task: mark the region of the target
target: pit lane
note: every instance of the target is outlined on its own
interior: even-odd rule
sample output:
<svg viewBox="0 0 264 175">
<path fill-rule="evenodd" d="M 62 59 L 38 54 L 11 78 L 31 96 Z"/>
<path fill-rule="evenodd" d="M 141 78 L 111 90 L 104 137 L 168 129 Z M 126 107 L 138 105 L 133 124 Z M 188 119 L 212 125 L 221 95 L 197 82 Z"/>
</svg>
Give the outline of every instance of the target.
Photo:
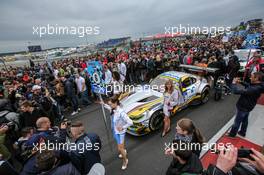
<svg viewBox="0 0 264 175">
<path fill-rule="evenodd" d="M 101 154 L 102 162 L 106 169 L 106 174 L 111 175 L 161 175 L 165 174 L 168 167 L 171 161 L 171 157 L 166 157 L 164 154 L 165 143 L 171 142 L 174 136 L 176 123 L 180 118 L 187 117 L 192 119 L 205 137 L 207 141 L 212 137 L 232 118 L 235 113 L 235 104 L 238 96 L 232 95 L 223 97 L 225 98 L 217 102 L 213 100 L 213 92 L 211 92 L 210 100 L 205 104 L 197 106 L 192 106 L 176 114 L 171 120 L 172 128 L 171 132 L 163 138 L 161 138 L 161 132 L 153 132 L 145 136 L 137 137 L 126 134 L 126 145 L 129 160 L 128 169 L 124 171 L 121 170 L 122 161 L 118 158 L 117 149 L 110 130 L 110 117 L 108 112 L 107 114 L 108 126 L 110 134 L 108 138 L 103 119 L 103 114 L 101 110 L 101 106 L 97 104 L 94 104 L 84 109 L 77 115 L 71 118 L 71 120 L 79 120 L 83 122 L 87 132 L 94 132 L 98 134 L 102 141 L 102 149 L 100 153 Z"/>
</svg>

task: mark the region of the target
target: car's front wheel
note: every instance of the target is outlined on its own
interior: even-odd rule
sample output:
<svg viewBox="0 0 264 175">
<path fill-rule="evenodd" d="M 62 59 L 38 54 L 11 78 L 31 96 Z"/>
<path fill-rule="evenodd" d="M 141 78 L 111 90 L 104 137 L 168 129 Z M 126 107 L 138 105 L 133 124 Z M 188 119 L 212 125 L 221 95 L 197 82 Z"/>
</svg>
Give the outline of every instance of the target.
<svg viewBox="0 0 264 175">
<path fill-rule="evenodd" d="M 160 110 L 161 111 L 157 111 L 154 113 L 153 114 L 150 119 L 149 122 L 149 126 L 150 130 L 154 131 L 159 129 L 162 128 L 163 124 L 163 122 L 164 116 L 162 111 Z"/>
<path fill-rule="evenodd" d="M 204 104 L 208 102 L 209 100 L 209 94 L 210 96 L 209 92 L 209 88 L 206 87 L 202 92 L 201 95 L 201 103 Z"/>
</svg>

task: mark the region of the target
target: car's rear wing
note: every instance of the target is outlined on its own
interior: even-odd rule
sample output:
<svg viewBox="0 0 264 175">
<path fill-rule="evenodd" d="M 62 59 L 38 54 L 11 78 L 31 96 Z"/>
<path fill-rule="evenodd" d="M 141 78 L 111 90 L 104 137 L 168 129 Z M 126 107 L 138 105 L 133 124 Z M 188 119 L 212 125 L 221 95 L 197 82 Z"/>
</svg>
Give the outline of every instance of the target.
<svg viewBox="0 0 264 175">
<path fill-rule="evenodd" d="M 214 68 L 202 67 L 191 65 L 180 64 L 179 67 L 184 68 L 182 69 L 187 69 L 192 72 L 204 73 L 205 72 L 214 73 L 219 70 L 218 68 Z"/>
</svg>

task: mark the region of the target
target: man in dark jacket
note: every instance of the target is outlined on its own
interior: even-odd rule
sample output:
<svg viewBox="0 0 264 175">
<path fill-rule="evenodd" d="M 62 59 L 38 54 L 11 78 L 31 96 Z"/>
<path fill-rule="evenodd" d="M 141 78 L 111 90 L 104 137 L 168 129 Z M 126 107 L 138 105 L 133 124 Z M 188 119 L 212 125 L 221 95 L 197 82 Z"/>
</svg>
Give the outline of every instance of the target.
<svg viewBox="0 0 264 175">
<path fill-rule="evenodd" d="M 32 103 L 28 101 L 24 101 L 21 105 L 20 109 L 21 113 L 19 117 L 19 124 L 21 129 L 25 127 L 35 127 L 36 121 L 41 117 L 42 117 L 46 116 L 44 112 L 44 111 L 37 107 L 33 107 Z"/>
<path fill-rule="evenodd" d="M 237 111 L 236 117 L 233 125 L 231 130 L 229 134 L 230 137 L 235 137 L 237 133 L 242 136 L 244 137 L 246 134 L 248 123 L 248 119 L 249 113 L 253 110 L 257 103 L 258 98 L 259 98 L 264 91 L 263 74 L 262 72 L 257 72 L 251 75 L 251 82 L 250 84 L 242 83 L 245 87 L 245 89 L 241 89 L 238 85 L 240 81 L 239 79 L 235 79 L 235 83 L 236 84 L 232 85 L 234 93 L 240 95 L 240 97 L 238 100 L 236 105 Z M 240 127 L 241 124 L 241 128 L 239 132 L 237 131 Z"/>
<path fill-rule="evenodd" d="M 240 70 L 240 65 L 238 57 L 236 55 L 232 55 L 229 60 L 228 62 L 227 69 L 227 82 L 226 80 L 227 85 L 231 88 L 231 85 L 233 80 L 238 74 L 239 68 Z"/>
<path fill-rule="evenodd" d="M 78 113 L 78 100 L 77 96 L 75 92 L 76 91 L 74 84 L 75 83 L 73 79 L 69 76 L 71 75 L 66 75 L 65 77 L 66 79 L 63 78 L 64 86 L 65 90 L 65 94 L 68 99 L 69 99 L 72 104 L 73 108 L 73 113 L 70 115 L 74 115 Z"/>
<path fill-rule="evenodd" d="M 101 162 L 101 158 L 99 152 L 101 148 L 101 141 L 98 135 L 92 133 L 86 134 L 88 133 L 84 133 L 84 128 L 82 123 L 78 121 L 77 121 L 71 125 L 71 133 L 74 139 L 75 139 L 75 143 L 78 149 L 76 150 L 71 150 L 69 154 L 70 159 L 74 166 L 78 169 L 81 174 L 88 174 L 90 170 L 95 163 L 99 163 Z"/>
<path fill-rule="evenodd" d="M 56 130 L 56 129 L 51 128 L 51 124 L 50 120 L 46 117 L 42 117 L 38 119 L 36 123 L 37 129 L 35 133 L 33 135 L 26 143 L 27 146 L 35 146 L 40 140 L 44 140 L 46 144 L 53 143 L 65 143 L 66 141 L 67 132 L 66 130 L 67 124 L 65 123 L 61 123 L 60 129 Z"/>
<path fill-rule="evenodd" d="M 219 76 L 223 76 L 226 70 L 226 66 L 224 61 L 222 57 L 220 57 L 218 58 L 208 65 L 209 68 L 214 68 L 218 69 L 214 74 L 214 85 L 216 84 L 217 80 L 219 77 Z"/>
<path fill-rule="evenodd" d="M 37 130 L 33 135 L 25 144 L 28 148 L 32 148 L 32 152 L 30 156 L 26 161 L 22 170 L 21 175 L 35 175 L 41 172 L 36 165 L 36 158 L 38 154 L 45 150 L 45 148 L 51 149 L 50 145 L 52 144 L 59 143 L 65 143 L 66 141 L 66 124 L 62 123 L 60 127 L 61 129 L 58 131 L 52 130 L 51 126 L 50 125 L 51 123 L 48 118 L 44 117 L 42 117 L 37 120 L 36 124 L 37 126 Z M 45 147 L 41 147 L 42 144 L 45 144 Z M 58 149 L 60 149 L 59 146 Z"/>
</svg>

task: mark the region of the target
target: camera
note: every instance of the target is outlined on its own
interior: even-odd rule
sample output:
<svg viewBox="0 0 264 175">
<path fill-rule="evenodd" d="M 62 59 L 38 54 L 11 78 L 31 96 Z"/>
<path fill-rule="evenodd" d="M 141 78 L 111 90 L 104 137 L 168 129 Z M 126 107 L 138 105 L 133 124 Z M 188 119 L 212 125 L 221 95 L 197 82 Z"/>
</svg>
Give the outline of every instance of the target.
<svg viewBox="0 0 264 175">
<path fill-rule="evenodd" d="M 71 120 L 65 119 L 63 119 L 61 123 L 65 123 L 67 126 L 71 126 Z"/>
<path fill-rule="evenodd" d="M 6 123 L 2 123 L 1 126 L 1 128 L 7 126 L 8 128 L 8 130 L 15 130 L 15 123 L 11 121 L 11 122 Z"/>
<path fill-rule="evenodd" d="M 251 159 L 253 158 L 249 155 L 254 153 L 250 150 L 251 149 L 246 148 L 242 148 L 238 149 L 238 158 L 246 158 Z"/>
<path fill-rule="evenodd" d="M 61 123 L 62 125 L 63 123 L 66 124 L 67 128 L 66 126 L 66 132 L 68 137 L 71 138 L 72 137 L 70 128 L 71 126 L 71 120 L 65 119 L 63 119 Z"/>
<path fill-rule="evenodd" d="M 252 151 L 252 150 L 248 148 L 242 148 L 244 147 L 238 149 L 238 153 L 237 157 L 240 158 L 246 158 L 251 159 L 253 158 L 249 155 L 254 153 Z M 215 153 L 215 154 L 219 154 L 220 152 L 218 149 Z"/>
</svg>

